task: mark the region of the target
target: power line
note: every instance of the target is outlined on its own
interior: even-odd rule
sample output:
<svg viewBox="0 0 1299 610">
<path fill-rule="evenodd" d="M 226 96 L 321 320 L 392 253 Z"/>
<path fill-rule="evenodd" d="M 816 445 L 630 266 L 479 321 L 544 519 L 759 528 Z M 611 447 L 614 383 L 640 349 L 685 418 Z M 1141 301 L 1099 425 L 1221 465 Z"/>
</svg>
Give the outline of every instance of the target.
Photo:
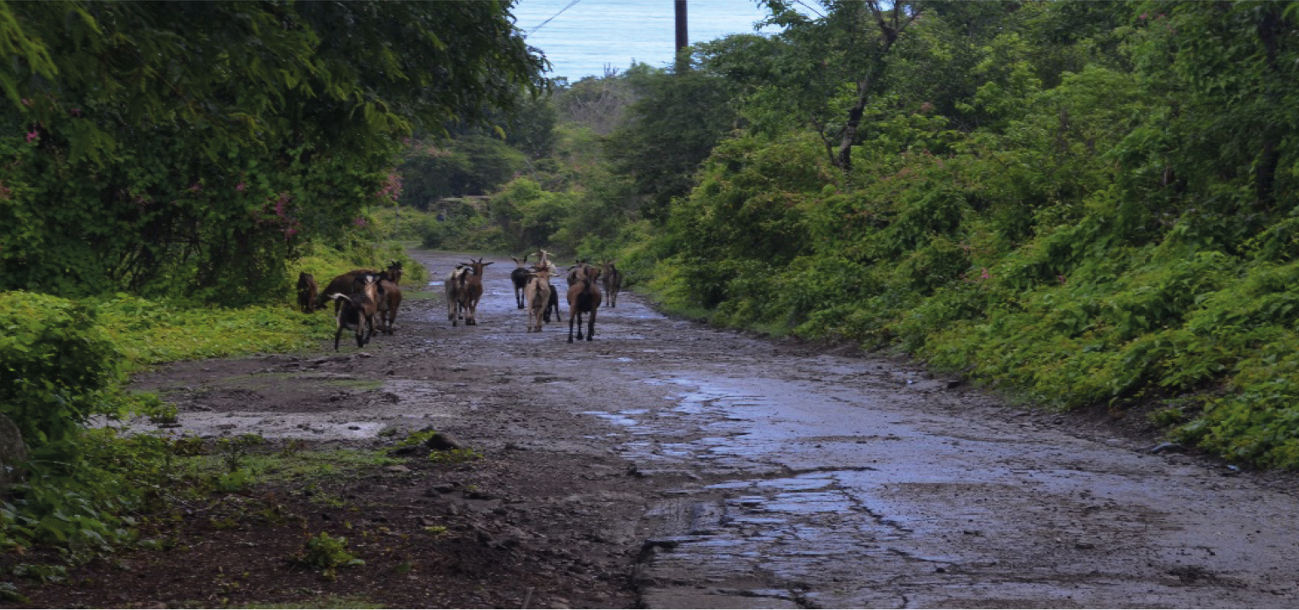
<svg viewBox="0 0 1299 610">
<path fill-rule="evenodd" d="M 578 3 L 581 0 L 573 0 L 554 15 L 532 29 L 527 33 L 530 35 L 540 29 L 554 19 Z"/>
<path fill-rule="evenodd" d="M 801 0 L 795 0 L 797 4 L 801 5 L 809 10 L 815 14 L 819 17 L 824 18 L 825 16 L 823 15 L 814 8 L 810 6 Z"/>
</svg>

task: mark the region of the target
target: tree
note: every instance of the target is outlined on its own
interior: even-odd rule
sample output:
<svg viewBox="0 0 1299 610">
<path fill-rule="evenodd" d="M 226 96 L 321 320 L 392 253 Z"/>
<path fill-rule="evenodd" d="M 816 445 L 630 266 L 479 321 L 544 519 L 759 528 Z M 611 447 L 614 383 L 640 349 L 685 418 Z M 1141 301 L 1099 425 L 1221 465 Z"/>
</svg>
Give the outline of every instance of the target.
<svg viewBox="0 0 1299 610">
<path fill-rule="evenodd" d="M 1125 161 L 1134 164 L 1158 163 L 1146 174 L 1160 177 L 1158 187 L 1202 196 L 1222 212 L 1251 214 L 1256 220 L 1275 210 L 1289 210 L 1298 202 L 1293 191 L 1299 176 L 1294 164 L 1299 157 L 1294 120 L 1299 108 L 1299 8 L 1292 4 L 1252 1 L 1231 3 L 1147 2 L 1131 7 L 1138 30 L 1135 58 L 1138 69 L 1154 94 L 1162 97 L 1167 106 L 1158 123 L 1135 135 L 1127 149 L 1131 153 Z M 1139 139 L 1155 143 L 1154 148 L 1137 145 Z"/>
<path fill-rule="evenodd" d="M 0 289 L 25 288 L 70 295 L 125 289 L 150 292 L 181 291 L 230 303 L 270 299 L 285 282 L 284 264 L 307 239 L 338 239 L 368 206 L 394 194 L 387 186 L 400 139 L 416 129 L 442 131 L 446 123 L 484 121 L 492 108 L 517 109 L 520 90 L 539 92 L 543 63 L 509 22 L 508 2 L 389 3 L 385 2 L 234 2 L 158 3 L 65 1 L 0 5 L 0 28 L 15 60 L 0 68 L 0 82 L 12 102 L 0 114 L 11 136 L 0 138 Z"/>
<path fill-rule="evenodd" d="M 731 103 L 732 89 L 724 79 L 702 70 L 688 70 L 682 73 L 649 69 L 627 73 L 629 84 L 636 93 L 637 100 L 628 108 L 621 126 L 606 138 L 604 149 L 617 172 L 630 178 L 636 191 L 647 199 L 640 209 L 642 216 L 659 220 L 665 219 L 671 199 L 688 194 L 700 165 L 711 153 L 714 146 L 730 132 L 735 123 L 736 115 Z"/>
<path fill-rule="evenodd" d="M 864 112 L 873 99 L 886 90 L 885 78 L 893 49 L 906 29 L 921 16 L 925 4 L 919 0 L 883 2 L 879 0 L 820 0 L 825 14 L 816 19 L 810 19 L 794 10 L 791 0 L 764 0 L 772 14 L 771 22 L 787 28 L 781 36 L 799 51 L 792 58 L 803 65 L 784 75 L 805 77 L 819 74 L 810 81 L 824 101 L 834 100 L 847 106 L 846 111 L 837 104 L 829 107 L 823 106 L 808 119 L 817 129 L 834 164 L 847 174 L 852 167 L 852 147 L 856 140 Z M 835 120 L 825 115 L 824 110 L 835 108 L 841 120 Z M 850 89 L 846 93 L 841 89 L 846 83 Z"/>
</svg>

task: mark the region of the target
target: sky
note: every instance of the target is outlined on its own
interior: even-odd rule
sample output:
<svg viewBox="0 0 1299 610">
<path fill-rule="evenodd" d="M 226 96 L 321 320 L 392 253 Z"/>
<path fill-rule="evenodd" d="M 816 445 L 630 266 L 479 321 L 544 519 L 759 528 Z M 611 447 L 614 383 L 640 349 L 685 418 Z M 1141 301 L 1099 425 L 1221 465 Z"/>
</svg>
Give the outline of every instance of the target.
<svg viewBox="0 0 1299 610">
<path fill-rule="evenodd" d="M 566 77 L 572 82 L 586 76 L 602 76 L 606 69 L 624 71 L 633 60 L 657 67 L 668 67 L 674 58 L 675 35 L 674 0 L 519 0 L 513 9 L 517 25 L 528 34 L 528 44 L 540 49 L 554 65 L 550 77 Z M 754 33 L 754 24 L 767 16 L 754 0 L 687 0 L 687 9 L 689 42 L 698 43 L 737 33 Z"/>
</svg>

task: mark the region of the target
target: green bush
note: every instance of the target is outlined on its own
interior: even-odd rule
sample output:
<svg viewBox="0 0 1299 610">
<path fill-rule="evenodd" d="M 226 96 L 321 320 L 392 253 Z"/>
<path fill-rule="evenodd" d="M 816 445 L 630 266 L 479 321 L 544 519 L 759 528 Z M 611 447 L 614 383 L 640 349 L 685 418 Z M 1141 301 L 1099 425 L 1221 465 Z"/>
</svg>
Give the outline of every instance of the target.
<svg viewBox="0 0 1299 610">
<path fill-rule="evenodd" d="M 122 357 L 110 334 L 98 325 L 94 307 L 52 296 L 17 291 L 0 293 L 0 373 L 0 411 L 17 424 L 29 446 L 35 448 L 74 437 L 87 418 L 93 415 L 116 413 L 121 406 L 113 391 L 124 375 L 119 364 Z"/>
<path fill-rule="evenodd" d="M 309 537 L 304 544 L 304 548 L 294 556 L 295 560 L 306 565 L 322 569 L 322 576 L 330 580 L 335 580 L 337 568 L 342 567 L 363 566 L 365 562 L 351 554 L 347 549 L 347 539 L 343 537 L 333 537 L 324 531 L 317 535 Z"/>
</svg>

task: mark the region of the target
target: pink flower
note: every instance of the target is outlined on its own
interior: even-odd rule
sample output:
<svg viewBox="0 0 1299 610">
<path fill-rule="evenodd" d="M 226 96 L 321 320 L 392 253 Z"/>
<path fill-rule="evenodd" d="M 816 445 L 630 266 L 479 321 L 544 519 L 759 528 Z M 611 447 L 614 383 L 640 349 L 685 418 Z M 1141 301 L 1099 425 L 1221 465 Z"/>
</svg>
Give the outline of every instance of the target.
<svg viewBox="0 0 1299 610">
<path fill-rule="evenodd" d="M 246 188 L 246 186 L 245 182 L 240 181 L 235 187 L 238 192 L 244 192 Z"/>
<path fill-rule="evenodd" d="M 27 98 L 21 98 L 21 101 L 22 105 L 30 107 L 32 104 L 31 100 Z"/>
<path fill-rule="evenodd" d="M 39 131 L 31 131 L 26 134 L 26 142 L 30 143 L 31 142 L 39 137 Z"/>
<path fill-rule="evenodd" d="M 188 190 L 192 192 L 198 192 L 202 190 L 202 187 L 198 182 L 191 184 Z"/>
<path fill-rule="evenodd" d="M 1066 276 L 1062 274 L 1061 274 L 1057 276 L 1057 278 L 1061 285 L 1067 284 L 1066 283 Z"/>
<path fill-rule="evenodd" d="M 82 112 L 80 108 L 74 108 L 70 110 L 70 114 L 77 117 L 81 116 Z"/>
<path fill-rule="evenodd" d="M 358 217 L 353 220 L 354 225 L 361 227 L 365 227 L 368 223 L 363 217 Z"/>
<path fill-rule="evenodd" d="M 982 279 L 990 279 L 990 275 L 988 269 L 986 268 L 982 268 L 982 273 L 980 277 Z"/>
</svg>

